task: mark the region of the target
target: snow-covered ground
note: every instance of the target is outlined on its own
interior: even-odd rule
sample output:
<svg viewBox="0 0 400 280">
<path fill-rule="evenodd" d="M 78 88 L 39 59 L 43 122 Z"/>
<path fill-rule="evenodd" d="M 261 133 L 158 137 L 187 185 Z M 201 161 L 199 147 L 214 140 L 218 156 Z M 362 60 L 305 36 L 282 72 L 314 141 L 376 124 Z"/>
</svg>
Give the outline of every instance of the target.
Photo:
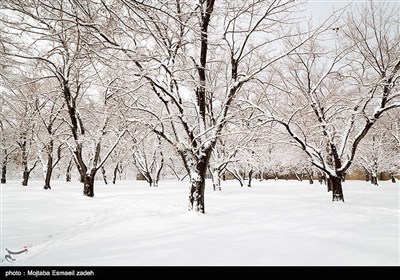
<svg viewBox="0 0 400 280">
<path fill-rule="evenodd" d="M 15 252 L 27 245 L 28 253 L 13 256 L 16 260 L 14 265 L 75 265 L 79 266 L 100 265 L 208 265 L 364 265 L 399 265 L 399 183 L 381 182 L 378 188 L 364 182 L 345 182 L 344 189 L 346 203 L 332 203 L 325 186 L 303 182 L 269 180 L 262 182 L 254 182 L 253 188 L 240 188 L 236 182 L 223 182 L 221 193 L 213 193 L 209 181 L 206 193 L 206 216 L 187 212 L 188 185 L 184 182 L 162 181 L 158 189 L 150 188 L 144 182 L 128 181 L 106 186 L 101 182 L 96 182 L 94 198 L 82 197 L 82 186 L 78 183 L 54 182 L 52 191 L 42 190 L 42 183 L 31 181 L 29 187 L 18 186 L 19 182 L 12 182 L 1 186 L 1 213 L 2 217 L 1 234 L 1 256 L 3 265 L 11 265 L 4 258 L 6 248 Z"/>
</svg>

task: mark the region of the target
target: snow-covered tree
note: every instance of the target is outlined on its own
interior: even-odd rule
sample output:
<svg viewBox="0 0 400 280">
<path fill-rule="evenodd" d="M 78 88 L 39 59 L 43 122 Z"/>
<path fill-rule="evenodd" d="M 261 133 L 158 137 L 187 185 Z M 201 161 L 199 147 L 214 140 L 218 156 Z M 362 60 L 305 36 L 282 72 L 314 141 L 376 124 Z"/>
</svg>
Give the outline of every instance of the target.
<svg viewBox="0 0 400 280">
<path fill-rule="evenodd" d="M 204 198 L 205 178 L 212 152 L 229 118 L 230 107 L 244 86 L 275 62 L 289 54 L 311 36 L 313 32 L 307 34 L 295 44 L 287 48 L 278 47 L 282 41 L 293 35 L 290 26 L 290 16 L 296 5 L 295 1 L 239 1 L 219 2 L 212 0 L 206 0 L 198 2 L 182 1 L 152 1 L 148 3 L 109 1 L 98 5 L 98 10 L 104 14 L 103 19 L 94 19 L 87 13 L 77 19 L 81 26 L 96 32 L 103 43 L 111 49 L 118 49 L 126 55 L 125 59 L 130 61 L 133 72 L 147 82 L 147 92 L 158 99 L 158 103 L 146 104 L 145 108 L 137 106 L 137 110 L 146 110 L 148 114 L 146 123 L 153 131 L 174 147 L 180 156 L 189 175 L 191 183 L 189 195 L 189 210 L 204 213 L 205 209 Z M 115 23 L 110 31 L 109 26 L 112 19 Z"/>
<path fill-rule="evenodd" d="M 64 110 L 67 116 L 64 121 L 68 124 L 71 138 L 66 143 L 70 149 L 84 185 L 84 195 L 91 197 L 94 196 L 94 179 L 97 172 L 103 165 L 125 132 L 125 127 L 117 127 L 109 130 L 110 117 L 113 110 L 118 107 L 113 101 L 115 91 L 111 89 L 113 79 L 105 74 L 104 65 L 92 54 L 88 51 L 87 44 L 91 37 L 80 29 L 75 20 L 76 3 L 61 0 L 48 3 L 37 1 L 5 1 L 1 4 L 2 10 L 1 20 L 7 32 L 12 35 L 13 41 L 7 41 L 5 55 L 28 65 L 39 65 L 40 71 L 35 78 L 50 80 L 56 85 L 64 103 Z M 103 140 L 110 135 L 114 142 L 102 148 Z M 20 144 L 24 147 L 24 141 Z"/>
<path fill-rule="evenodd" d="M 391 10 L 387 4 L 376 4 L 369 2 L 358 13 L 354 11 L 349 13 L 347 19 L 340 28 L 334 28 L 331 33 L 319 38 L 319 43 L 314 39 L 295 52 L 286 63 L 287 67 L 280 70 L 280 82 L 273 85 L 282 96 L 278 99 L 270 94 L 269 103 L 274 102 L 272 107 L 260 108 L 270 120 L 280 123 L 293 140 L 309 157 L 313 165 L 327 174 L 329 187 L 332 191 L 334 201 L 344 201 L 342 182 L 346 172 L 353 163 L 361 141 L 385 112 L 400 107 L 400 96 L 397 82 L 400 76 L 400 34 L 395 21 L 399 11 L 398 6 Z M 322 44 L 324 38 L 330 41 L 329 47 Z"/>
<path fill-rule="evenodd" d="M 158 187 L 158 183 L 160 178 L 161 172 L 164 166 L 165 159 L 164 158 L 163 148 L 163 144 L 160 136 L 153 135 L 148 132 L 142 137 L 136 135 L 132 137 L 132 141 L 133 147 L 131 147 L 131 151 L 134 163 L 137 169 L 146 181 L 149 183 L 150 187 Z"/>
</svg>

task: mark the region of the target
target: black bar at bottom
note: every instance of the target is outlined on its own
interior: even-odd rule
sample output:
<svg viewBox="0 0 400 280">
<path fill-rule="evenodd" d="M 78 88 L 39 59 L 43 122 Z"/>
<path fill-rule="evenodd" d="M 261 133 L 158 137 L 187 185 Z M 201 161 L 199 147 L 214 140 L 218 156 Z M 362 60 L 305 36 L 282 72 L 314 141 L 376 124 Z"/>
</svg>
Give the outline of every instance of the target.
<svg viewBox="0 0 400 280">
<path fill-rule="evenodd" d="M 262 278 L 283 279 L 287 279 L 291 277 L 311 279 L 321 279 L 335 275 L 341 275 L 342 277 L 354 275 L 358 279 L 362 278 L 379 279 L 386 275 L 400 275 L 400 267 L 323 267 L 319 266 L 313 267 L 302 266 L 290 267 L 286 266 L 268 267 L 255 266 L 237 267 L 230 266 L 222 267 L 213 266 L 207 267 L 198 266 L 194 267 L 182 266 L 147 266 L 143 267 L 127 266 L 94 266 L 90 267 L 82 266 L 61 266 L 47 267 L 37 266 L 33 267 L 23 266 L 0 266 L 0 278 L 4 279 L 39 278 L 46 278 L 53 277 L 57 279 L 114 279 L 119 279 L 123 277 L 134 279 L 139 279 L 157 277 L 188 280 L 199 277 L 205 277 L 212 278 L 216 276 L 231 277 L 235 279 L 239 278 L 246 279 L 258 278 L 260 275 Z"/>
</svg>

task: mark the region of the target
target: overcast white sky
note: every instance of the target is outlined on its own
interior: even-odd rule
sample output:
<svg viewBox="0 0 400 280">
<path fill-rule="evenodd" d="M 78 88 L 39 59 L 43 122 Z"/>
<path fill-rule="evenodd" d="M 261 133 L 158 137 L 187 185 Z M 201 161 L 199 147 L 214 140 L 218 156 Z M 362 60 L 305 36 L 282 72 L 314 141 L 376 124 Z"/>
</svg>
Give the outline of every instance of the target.
<svg viewBox="0 0 400 280">
<path fill-rule="evenodd" d="M 308 11 L 312 14 L 313 18 L 318 18 L 322 20 L 327 18 L 331 13 L 335 9 L 339 9 L 344 7 L 347 5 L 351 4 L 355 6 L 360 5 L 366 2 L 369 2 L 369 0 L 352 0 L 354 1 L 346 0 L 309 0 Z M 374 3 L 388 3 L 391 5 L 400 5 L 400 0 L 373 0 Z"/>
</svg>

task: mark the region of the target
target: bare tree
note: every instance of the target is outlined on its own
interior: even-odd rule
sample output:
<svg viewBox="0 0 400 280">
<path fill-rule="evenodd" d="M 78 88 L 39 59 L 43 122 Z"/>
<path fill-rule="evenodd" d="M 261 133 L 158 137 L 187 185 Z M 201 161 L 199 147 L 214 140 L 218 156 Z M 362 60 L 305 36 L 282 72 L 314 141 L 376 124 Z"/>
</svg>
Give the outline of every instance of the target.
<svg viewBox="0 0 400 280">
<path fill-rule="evenodd" d="M 346 24 L 332 32 L 336 42 L 330 48 L 319 44 L 314 40 L 296 53 L 288 64 L 290 68 L 281 72 L 281 83 L 275 86 L 276 89 L 287 94 L 286 98 L 282 98 L 264 115 L 273 115 L 272 120 L 280 123 L 294 142 L 309 156 L 313 166 L 323 171 L 328 177 L 328 187 L 332 192 L 334 201 L 344 201 L 342 182 L 347 171 L 354 161 L 360 142 L 384 113 L 400 106 L 400 96 L 396 82 L 399 78 L 400 70 L 400 50 L 398 42 L 400 38 L 399 29 L 393 28 L 394 20 L 399 12 L 398 7 L 391 10 L 387 4 L 374 5 L 371 1 L 358 13 L 349 13 Z"/>
<path fill-rule="evenodd" d="M 153 135 L 149 135 L 148 131 L 142 139 L 138 139 L 138 135 L 134 136 L 132 141 L 134 145 L 131 150 L 133 158 L 134 163 L 136 167 L 145 180 L 148 182 L 150 187 L 158 187 L 158 183 L 160 178 L 161 172 L 164 166 L 164 161 L 163 144 L 160 136 Z"/>
<path fill-rule="evenodd" d="M 75 19 L 82 27 L 92 31 L 104 45 L 113 50 L 120 50 L 125 56 L 125 61 L 130 61 L 134 76 L 141 77 L 147 84 L 147 94 L 153 93 L 152 102 L 143 107 L 136 102 L 130 108 L 141 112 L 146 111 L 148 116 L 146 121 L 141 121 L 173 147 L 180 156 L 189 175 L 191 183 L 189 195 L 189 211 L 205 213 L 204 196 L 205 178 L 212 152 L 230 116 L 231 106 L 245 85 L 276 62 L 289 54 L 319 30 L 303 34 L 303 38 L 288 48 L 279 48 L 281 42 L 292 35 L 290 15 L 295 9 L 296 1 L 240 1 L 219 3 L 213 0 L 204 0 L 196 3 L 184 1 L 143 2 L 113 1 L 99 3 L 97 8 L 106 20 L 96 19 L 86 6 L 80 5 L 81 14 Z"/>
<path fill-rule="evenodd" d="M 6 1 L 2 3 L 3 12 L 12 16 L 2 16 L 2 23 L 6 28 L 7 32 L 13 36 L 14 41 L 8 43 L 9 48 L 5 54 L 27 64 L 32 63 L 41 64 L 42 73 L 37 73 L 40 79 L 49 79 L 55 82 L 62 97 L 67 116 L 64 120 L 68 125 L 70 130 L 71 141 L 66 142 L 73 153 L 73 159 L 84 183 L 84 195 L 91 197 L 94 196 L 94 179 L 97 172 L 108 158 L 125 132 L 125 128 L 121 127 L 113 131 L 108 130 L 111 108 L 116 105 L 112 102 L 114 94 L 110 89 L 112 78 L 108 81 L 103 75 L 101 63 L 88 52 L 86 39 L 90 38 L 89 34 L 84 34 L 76 22 L 75 3 L 60 0 L 49 3 L 42 1 L 27 2 L 21 1 Z M 102 142 L 106 135 L 115 134 L 114 143 L 110 144 L 102 156 Z M 22 34 L 24 38 L 23 42 L 15 36 L 16 32 Z M 97 95 L 97 99 L 92 96 Z M 92 110 L 84 110 L 88 108 Z"/>
</svg>

